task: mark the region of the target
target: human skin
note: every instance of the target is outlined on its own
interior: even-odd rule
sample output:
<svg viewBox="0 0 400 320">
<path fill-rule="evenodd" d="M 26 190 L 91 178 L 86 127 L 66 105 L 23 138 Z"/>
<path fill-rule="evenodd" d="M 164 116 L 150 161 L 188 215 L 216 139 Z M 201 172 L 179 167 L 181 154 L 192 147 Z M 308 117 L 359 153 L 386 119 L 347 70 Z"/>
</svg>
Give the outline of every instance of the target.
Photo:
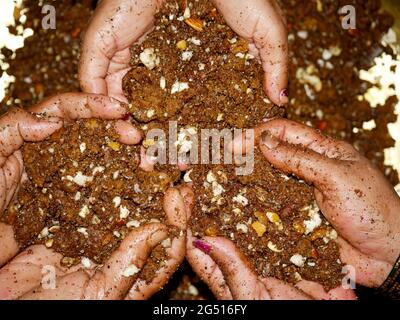
<svg viewBox="0 0 400 320">
<path fill-rule="evenodd" d="M 0 299 L 144 299 L 149 297 L 167 282 L 170 276 L 182 261 L 185 253 L 185 232 L 172 240 L 172 246 L 167 251 L 168 259 L 166 265 L 148 285 L 135 276 L 127 277 L 122 275 L 128 266 L 133 265 L 140 269 L 145 265 L 152 249 L 169 236 L 169 225 L 185 230 L 186 222 L 183 201 L 177 189 L 171 189 L 166 192 L 164 200 L 164 209 L 168 224 L 153 223 L 141 226 L 129 233 L 119 247 L 102 267 L 94 265 L 88 270 L 77 266 L 68 269 L 60 265 L 62 255 L 42 245 L 34 245 L 20 252 L 11 226 L 0 223 L 0 240 L 2 247 L 0 254 Z M 130 123 L 118 120 L 126 115 L 128 111 L 121 103 L 111 98 L 92 94 L 74 94 L 60 95 L 49 99 L 34 107 L 28 112 L 21 109 L 13 109 L 0 118 L 0 212 L 4 211 L 17 192 L 19 187 L 27 177 L 24 170 L 22 154 L 20 149 L 25 142 L 35 142 L 43 140 L 62 127 L 64 120 L 74 120 L 84 118 L 98 118 L 116 121 L 115 129 L 120 135 L 120 142 L 127 144 L 137 144 L 141 138 L 140 134 Z M 44 289 L 41 283 L 44 275 L 42 271 L 45 266 L 54 266 L 56 273 L 56 288 L 52 290 Z"/>
<path fill-rule="evenodd" d="M 139 41 L 154 28 L 154 15 L 163 2 L 162 0 L 103 0 L 98 6 L 84 36 L 79 71 L 79 78 L 82 90 L 89 93 L 96 93 L 111 96 L 121 101 L 128 102 L 122 91 L 122 79 L 130 68 L 129 64 L 131 57 L 129 46 Z M 285 105 L 288 101 L 287 93 L 288 69 L 288 49 L 285 17 L 277 4 L 274 0 L 212 0 L 222 14 L 229 26 L 240 36 L 249 41 L 249 47 L 251 51 L 261 62 L 265 73 L 265 90 L 271 100 L 278 105 Z"/>
<path fill-rule="evenodd" d="M 268 161 L 277 168 L 288 174 L 293 174 L 313 185 L 316 201 L 324 216 L 337 229 L 341 260 L 355 269 L 355 281 L 364 286 L 375 288 L 383 283 L 400 254 L 400 199 L 390 184 L 379 170 L 349 144 L 324 136 L 312 128 L 284 119 L 267 121 L 255 130 L 260 149 Z M 351 299 L 356 297 L 351 291 L 340 288 L 325 292 L 321 285 L 308 281 L 300 281 L 296 286 L 302 293 L 286 286 L 275 279 L 261 279 L 251 270 L 250 265 L 230 240 L 222 238 L 205 238 L 197 241 L 188 230 L 187 257 L 199 274 L 220 297 L 225 298 L 283 299 L 292 298 L 302 298 L 304 293 L 315 299 Z M 246 152 L 251 145 L 244 136 L 235 140 L 232 148 L 235 153 Z M 192 197 L 190 189 L 186 188 L 185 197 L 189 210 Z"/>
</svg>

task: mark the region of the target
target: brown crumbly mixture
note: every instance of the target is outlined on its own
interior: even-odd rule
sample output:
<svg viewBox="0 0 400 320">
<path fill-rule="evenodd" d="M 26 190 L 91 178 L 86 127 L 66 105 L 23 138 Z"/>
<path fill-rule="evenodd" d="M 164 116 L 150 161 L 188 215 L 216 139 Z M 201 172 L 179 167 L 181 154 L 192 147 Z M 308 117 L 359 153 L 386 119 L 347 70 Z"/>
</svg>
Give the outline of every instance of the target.
<svg viewBox="0 0 400 320">
<path fill-rule="evenodd" d="M 381 35 L 391 26 L 393 18 L 381 10 L 380 1 L 376 0 L 370 1 L 357 0 L 343 1 L 327 0 L 315 1 L 293 0 L 281 0 L 282 8 L 287 16 L 289 33 L 296 37 L 289 41 L 290 55 L 290 81 L 289 85 L 291 100 L 288 117 L 297 120 L 307 122 L 327 133 L 342 137 L 354 145 L 371 160 L 377 164 L 395 186 L 398 181 L 397 173 L 390 167 L 383 166 L 383 148 L 393 147 L 394 142 L 387 132 L 387 123 L 395 120 L 393 109 L 397 99 L 389 99 L 385 105 L 374 109 L 364 102 L 359 102 L 356 97 L 371 85 L 359 79 L 355 71 L 373 63 L 373 57 L 388 49 L 379 44 Z M 30 106 L 39 100 L 43 91 L 43 97 L 59 92 L 79 90 L 79 85 L 76 77 L 79 47 L 79 37 L 70 37 L 83 30 L 90 16 L 95 1 L 57 0 L 52 3 L 58 12 L 65 12 L 57 17 L 57 30 L 43 30 L 38 22 L 42 18 L 41 9 L 37 1 L 23 0 L 23 6 L 28 9 L 26 26 L 33 28 L 35 34 L 26 40 L 24 48 L 17 50 L 15 58 L 11 59 L 11 52 L 2 48 L 2 52 L 7 58 L 10 68 L 7 72 L 16 76 L 16 84 L 12 84 L 5 99 L 1 103 L 2 113 L 12 104 L 19 104 L 23 106 Z M 315 98 L 311 99 L 307 96 L 303 84 L 295 77 L 299 64 L 307 65 L 313 63 L 322 82 L 324 90 L 315 92 Z M 338 23 L 337 9 L 344 4 L 357 4 L 357 32 L 343 30 Z M 330 60 L 334 66 L 334 70 L 327 70 L 316 63 L 321 56 L 321 49 L 332 45 L 342 48 L 341 55 Z M 361 122 L 375 118 L 379 126 L 371 131 L 366 131 L 361 128 Z M 169 296 L 179 300 L 177 291 L 167 287 L 171 294 L 164 293 L 165 297 Z M 308 38 L 305 40 L 298 37 L 296 32 L 308 30 Z M 188 274 L 187 269 L 174 276 L 181 277 Z M 61 53 L 63 58 L 61 62 L 57 62 L 56 57 Z M 32 83 L 24 81 L 26 77 L 32 77 Z M 353 132 L 354 126 L 360 129 L 358 133 Z M 322 3 L 322 11 L 318 10 L 318 3 Z M 54 49 L 47 51 L 43 53 L 45 47 Z M 335 90 L 325 90 L 333 85 Z M 51 72 L 46 72 L 51 63 Z"/>
<path fill-rule="evenodd" d="M 60 93 L 81 91 L 77 78 L 81 38 L 84 29 L 93 12 L 97 1 L 89 0 L 50 0 L 42 2 L 52 5 L 56 8 L 56 29 L 42 29 L 42 22 L 43 18 L 41 1 L 24 0 L 21 10 L 15 9 L 14 16 L 17 23 L 23 9 L 28 19 L 23 25 L 24 29 L 29 27 L 35 34 L 25 40 L 25 46 L 17 50 L 15 55 L 9 50 L 3 47 L 1 50 L 10 66 L 8 73 L 14 75 L 16 80 L 7 90 L 7 95 L 2 102 L 1 111 L 5 112 L 8 105 L 27 107 L 39 102 L 44 98 Z M 16 34 L 16 29 L 10 26 L 10 32 Z"/>
<path fill-rule="evenodd" d="M 255 169 L 252 174 L 245 176 L 236 176 L 234 165 L 214 166 L 197 165 L 188 174 L 193 183 L 196 200 L 190 224 L 195 236 L 224 236 L 234 241 L 241 251 L 247 256 L 255 271 L 262 276 L 271 276 L 292 283 L 296 283 L 302 279 L 320 282 L 327 290 L 339 285 L 342 277 L 341 270 L 343 265 L 339 259 L 338 245 L 333 241 L 338 236 L 313 203 L 313 195 L 311 187 L 302 182 L 284 175 L 271 167 L 258 150 L 255 151 Z"/>
<path fill-rule="evenodd" d="M 18 195 L 3 216 L 4 221 L 14 226 L 16 237 L 22 249 L 33 244 L 44 244 L 48 247 L 63 254 L 62 264 L 73 265 L 80 262 L 82 257 L 86 257 L 99 264 L 104 262 L 132 229 L 150 222 L 166 222 L 163 206 L 164 193 L 180 176 L 180 172 L 172 169 L 168 172 L 146 172 L 140 169 L 140 147 L 120 144 L 112 121 L 89 119 L 65 124 L 64 128 L 42 142 L 25 144 L 22 150 L 25 167 L 28 179 L 23 185 Z M 143 274 L 147 280 L 165 261 L 165 249 L 160 247 L 152 260 L 156 265 L 147 266 Z"/>
<path fill-rule="evenodd" d="M 142 44 L 133 46 L 132 53 L 132 70 L 124 77 L 124 90 L 131 103 L 132 116 L 140 123 L 145 123 L 144 130 L 157 127 L 158 123 L 174 119 L 180 127 L 189 127 L 196 130 L 206 128 L 245 128 L 257 126 L 263 118 L 283 116 L 284 110 L 270 103 L 263 92 L 263 71 L 261 65 L 249 54 L 247 42 L 241 39 L 228 27 L 209 1 L 188 1 L 192 20 L 180 20 L 184 8 L 180 8 L 177 1 L 167 1 L 157 16 L 155 29 Z M 257 273 L 263 276 L 273 276 L 295 284 L 302 277 L 322 283 L 327 288 L 332 288 L 340 284 L 342 264 L 339 260 L 338 247 L 326 237 L 333 229 L 324 226 L 305 237 L 304 220 L 311 219 L 308 215 L 313 198 L 312 188 L 291 177 L 282 177 L 281 173 L 274 169 L 257 153 L 255 170 L 250 176 L 236 177 L 233 165 L 214 166 L 210 165 L 195 165 L 186 178 L 193 181 L 196 201 L 190 225 L 196 235 L 226 236 L 231 238 L 252 263 Z M 266 214 L 269 210 L 282 217 L 281 231 L 269 223 Z M 293 255 L 301 255 L 301 259 L 308 259 L 303 267 L 296 267 L 290 260 Z M 252 227 L 256 221 L 267 230 L 258 236 Z M 246 205 L 242 206 L 232 201 L 239 195 L 245 197 Z M 269 241 L 283 252 L 275 252 L 270 249 Z M 192 26 L 193 21 L 201 26 L 202 32 Z M 293 224 L 302 230 L 294 231 Z M 181 84 L 185 85 L 182 91 L 178 90 Z"/>
<path fill-rule="evenodd" d="M 134 45 L 132 49 L 132 69 L 124 78 L 123 87 L 127 97 L 131 102 L 131 112 L 135 119 L 142 123 L 176 120 L 180 126 L 190 125 L 200 128 L 247 128 L 256 126 L 261 119 L 282 115 L 284 110 L 272 105 L 263 91 L 263 72 L 261 67 L 249 53 L 247 43 L 239 38 L 224 22 L 222 18 L 208 1 L 189 2 L 192 16 L 198 18 L 204 23 L 203 32 L 197 31 L 184 22 L 176 19 L 184 14 L 178 5 L 179 1 L 167 1 L 156 17 L 156 29 L 149 34 L 141 45 Z M 146 67 L 143 63 L 148 55 L 151 62 Z M 179 85 L 184 86 L 188 88 L 177 92 Z"/>
<path fill-rule="evenodd" d="M 389 98 L 385 104 L 373 109 L 366 100 L 360 101 L 358 96 L 363 94 L 372 86 L 369 82 L 359 79 L 359 70 L 367 70 L 374 65 L 374 58 L 385 52 L 393 56 L 392 48 L 381 45 L 381 38 L 393 24 L 393 16 L 381 9 L 381 4 L 379 0 L 325 0 L 321 1 L 281 0 L 283 9 L 287 17 L 289 38 L 289 80 L 290 105 L 287 110 L 288 118 L 310 124 L 327 134 L 348 141 L 359 151 L 379 167 L 395 186 L 398 182 L 398 174 L 394 168 L 384 165 L 384 154 L 383 149 L 393 147 L 394 141 L 388 131 L 387 124 L 396 121 L 394 108 L 398 101 L 396 97 Z M 346 30 L 341 27 L 341 21 L 337 11 L 345 5 L 354 5 L 357 13 L 357 29 Z M 311 74 L 319 77 L 322 84 L 321 90 L 317 91 L 312 85 L 308 84 L 308 90 L 298 75 L 299 68 L 312 70 Z M 375 120 L 377 127 L 371 131 L 362 129 L 362 123 L 371 119 Z M 323 50 L 327 50 L 333 55 L 327 60 L 323 59 Z M 352 129 L 357 128 L 357 133 Z"/>
</svg>

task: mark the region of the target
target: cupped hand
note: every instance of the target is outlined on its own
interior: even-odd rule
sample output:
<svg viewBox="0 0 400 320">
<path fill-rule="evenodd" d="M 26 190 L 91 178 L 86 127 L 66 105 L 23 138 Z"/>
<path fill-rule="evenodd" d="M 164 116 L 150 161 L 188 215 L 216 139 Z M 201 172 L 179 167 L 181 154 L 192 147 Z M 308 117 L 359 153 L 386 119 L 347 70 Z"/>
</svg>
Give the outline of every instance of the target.
<svg viewBox="0 0 400 320">
<path fill-rule="evenodd" d="M 289 120 L 277 119 L 265 123 L 256 129 L 255 136 L 259 138 L 260 148 L 267 160 L 277 168 L 306 181 L 314 186 L 315 197 L 318 205 L 325 217 L 335 228 L 339 235 L 338 241 L 342 261 L 355 268 L 356 283 L 370 287 L 376 287 L 383 283 L 391 270 L 400 253 L 400 200 L 394 189 L 379 170 L 348 143 L 330 138 L 309 127 Z M 234 142 L 235 152 L 245 151 L 249 142 L 244 139 Z"/>
<path fill-rule="evenodd" d="M 130 233 L 102 267 L 93 265 L 89 271 L 78 266 L 67 268 L 60 266 L 62 255 L 42 245 L 34 245 L 20 253 L 11 226 L 0 223 L 0 240 L 2 247 L 0 254 L 0 299 L 107 299 L 146 298 L 162 287 L 183 259 L 185 252 L 185 236 L 184 232 L 172 240 L 172 246 L 167 251 L 168 259 L 163 269 L 158 272 L 152 283 L 147 284 L 138 279 L 136 272 L 128 277 L 126 270 L 140 270 L 146 263 L 153 248 L 170 236 L 168 226 L 161 224 L 148 224 L 135 229 Z M 24 171 L 23 160 L 20 149 L 24 142 L 37 142 L 46 138 L 63 126 L 63 120 L 71 120 L 83 118 L 97 118 L 115 120 L 125 116 L 127 109 L 114 99 L 94 94 L 65 94 L 51 98 L 32 108 L 29 112 L 14 108 L 0 118 L 0 212 L 3 212 L 17 192 L 19 187 L 27 177 Z M 164 200 L 164 209 L 169 224 L 181 229 L 185 228 L 186 218 L 182 198 L 177 190 L 169 189 Z M 127 144 L 134 144 L 139 142 L 141 138 L 140 133 L 127 122 L 116 121 L 116 130 L 120 136 L 120 142 Z M 48 289 L 42 282 L 49 265 L 54 271 L 54 287 Z"/>
<path fill-rule="evenodd" d="M 199 240 L 193 236 L 189 228 L 187 234 L 187 250 L 186 257 L 193 269 L 206 284 L 218 299 L 229 300 L 301 300 L 318 299 L 333 300 L 337 299 L 342 300 L 347 299 L 351 300 L 356 298 L 352 290 L 339 287 L 326 292 L 322 286 L 314 282 L 302 280 L 296 286 L 296 287 L 285 282 L 272 277 L 261 277 L 256 274 L 247 258 L 240 251 L 231 240 L 223 237 L 205 237 Z M 180 191 L 184 199 L 187 214 L 189 219 L 194 201 L 194 195 L 190 186 L 183 186 Z"/>
<path fill-rule="evenodd" d="M 103 0 L 97 8 L 84 37 L 79 70 L 79 77 L 82 90 L 86 92 L 108 95 L 123 101 L 127 101 L 122 89 L 122 79 L 129 69 L 130 55 L 130 46 L 151 31 L 154 25 L 154 15 L 164 0 Z M 275 0 L 250 0 L 246 1 L 236 0 L 225 1 L 221 0 L 213 0 L 228 24 L 238 35 L 249 41 L 251 51 L 260 58 L 265 74 L 265 89 L 270 99 L 278 105 L 285 105 L 288 101 L 287 93 L 288 69 L 288 49 L 285 19 Z"/>
</svg>

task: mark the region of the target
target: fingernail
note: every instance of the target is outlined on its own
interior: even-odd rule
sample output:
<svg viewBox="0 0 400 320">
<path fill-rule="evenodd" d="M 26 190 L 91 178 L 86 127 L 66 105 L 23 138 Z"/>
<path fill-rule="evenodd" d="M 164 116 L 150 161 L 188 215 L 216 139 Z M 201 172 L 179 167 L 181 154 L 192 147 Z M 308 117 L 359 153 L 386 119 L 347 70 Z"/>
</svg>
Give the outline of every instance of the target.
<svg viewBox="0 0 400 320">
<path fill-rule="evenodd" d="M 262 143 L 269 149 L 273 149 L 277 147 L 279 144 L 279 140 L 272 136 L 269 132 L 265 131 L 262 134 L 261 139 Z"/>
<path fill-rule="evenodd" d="M 194 247 L 195 247 L 200 250 L 207 254 L 209 254 L 211 252 L 212 248 L 213 247 L 209 244 L 203 241 L 199 240 L 194 240 L 193 243 Z"/>
<path fill-rule="evenodd" d="M 281 91 L 280 96 L 280 101 L 282 105 L 284 105 L 288 103 L 289 102 L 288 95 L 288 91 L 289 90 L 285 89 Z"/>
</svg>

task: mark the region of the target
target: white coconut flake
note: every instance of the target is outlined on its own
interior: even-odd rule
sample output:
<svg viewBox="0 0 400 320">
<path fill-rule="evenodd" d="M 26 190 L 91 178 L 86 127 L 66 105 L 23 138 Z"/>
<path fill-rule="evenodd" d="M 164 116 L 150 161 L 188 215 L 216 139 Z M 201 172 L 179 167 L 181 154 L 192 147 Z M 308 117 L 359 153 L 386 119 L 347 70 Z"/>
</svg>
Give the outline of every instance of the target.
<svg viewBox="0 0 400 320">
<path fill-rule="evenodd" d="M 290 258 L 290 262 L 299 267 L 303 267 L 305 262 L 307 258 L 306 258 L 299 254 L 296 254 L 294 255 Z"/>
<path fill-rule="evenodd" d="M 113 201 L 115 207 L 118 208 L 120 205 L 122 200 L 121 197 L 117 196 L 115 197 L 114 197 L 112 201 Z"/>
<path fill-rule="evenodd" d="M 81 262 L 82 266 L 86 269 L 90 269 L 91 267 L 91 260 L 89 258 L 85 257 L 84 256 L 81 260 Z"/>
<path fill-rule="evenodd" d="M 132 220 L 130 221 L 125 225 L 129 228 L 136 228 L 140 226 L 140 222 L 136 220 Z"/>
<path fill-rule="evenodd" d="M 93 170 L 93 175 L 97 174 L 98 173 L 103 173 L 105 171 L 105 167 L 103 166 L 96 166 Z"/>
<path fill-rule="evenodd" d="M 93 177 L 89 176 L 83 175 L 81 171 L 80 171 L 75 175 L 77 176 L 73 177 L 69 175 L 65 177 L 62 178 L 62 180 L 66 179 L 67 180 L 73 182 L 78 185 L 84 187 L 86 186 L 86 184 L 93 181 Z"/>
<path fill-rule="evenodd" d="M 236 226 L 236 228 L 239 232 L 246 233 L 248 232 L 248 226 L 246 224 L 242 223 L 238 223 Z"/>
<path fill-rule="evenodd" d="M 193 56 L 193 52 L 191 51 L 186 51 L 182 52 L 182 53 L 181 57 L 183 61 L 190 61 Z"/>
<path fill-rule="evenodd" d="M 90 212 L 89 207 L 86 205 L 84 205 L 80 210 L 78 214 L 81 218 L 86 218 L 86 217 Z"/>
<path fill-rule="evenodd" d="M 160 88 L 164 90 L 166 87 L 166 79 L 163 75 L 160 79 Z"/>
<path fill-rule="evenodd" d="M 86 239 L 89 235 L 86 228 L 82 227 L 81 227 L 77 229 L 77 231 L 85 236 Z"/>
<path fill-rule="evenodd" d="M 129 209 L 124 206 L 120 206 L 120 217 L 121 219 L 125 219 L 129 216 L 130 212 Z"/>
<path fill-rule="evenodd" d="M 305 233 L 306 235 L 310 233 L 316 228 L 320 226 L 322 222 L 321 218 L 319 214 L 319 209 L 315 203 L 311 206 L 305 208 L 308 209 L 308 214 L 310 218 L 309 220 L 305 220 L 304 223 L 305 229 Z"/>
<path fill-rule="evenodd" d="M 132 276 L 140 272 L 140 269 L 134 265 L 132 265 L 134 264 L 130 265 L 123 271 L 122 275 L 123 277 L 127 277 L 127 278 Z"/>
<path fill-rule="evenodd" d="M 81 198 L 81 194 L 79 191 L 75 194 L 74 199 L 75 201 L 79 201 Z"/>
<path fill-rule="evenodd" d="M 306 31 L 298 31 L 297 34 L 298 37 L 302 39 L 307 39 L 308 37 L 308 32 Z"/>
<path fill-rule="evenodd" d="M 183 180 L 184 178 L 184 182 L 188 183 L 193 181 L 192 180 L 190 177 L 190 173 L 192 172 L 192 169 L 188 171 L 185 173 Z"/>
<path fill-rule="evenodd" d="M 248 199 L 241 194 L 236 195 L 238 196 L 233 197 L 233 199 L 232 200 L 237 203 L 241 204 L 243 206 L 247 206 L 249 202 L 248 203 Z"/>
<path fill-rule="evenodd" d="M 83 153 L 85 152 L 86 148 L 86 142 L 85 144 L 84 142 L 80 144 L 80 152 Z"/>
<path fill-rule="evenodd" d="M 140 57 L 139 55 L 140 60 L 147 68 L 151 70 L 155 68 L 159 63 L 160 61 L 155 52 L 155 49 L 153 48 L 146 48 L 142 53 L 141 51 Z"/>
<path fill-rule="evenodd" d="M 181 92 L 185 90 L 189 89 L 189 87 L 188 83 L 184 82 L 182 82 L 176 81 L 173 85 L 171 89 L 171 94 L 173 94 Z"/>
</svg>

